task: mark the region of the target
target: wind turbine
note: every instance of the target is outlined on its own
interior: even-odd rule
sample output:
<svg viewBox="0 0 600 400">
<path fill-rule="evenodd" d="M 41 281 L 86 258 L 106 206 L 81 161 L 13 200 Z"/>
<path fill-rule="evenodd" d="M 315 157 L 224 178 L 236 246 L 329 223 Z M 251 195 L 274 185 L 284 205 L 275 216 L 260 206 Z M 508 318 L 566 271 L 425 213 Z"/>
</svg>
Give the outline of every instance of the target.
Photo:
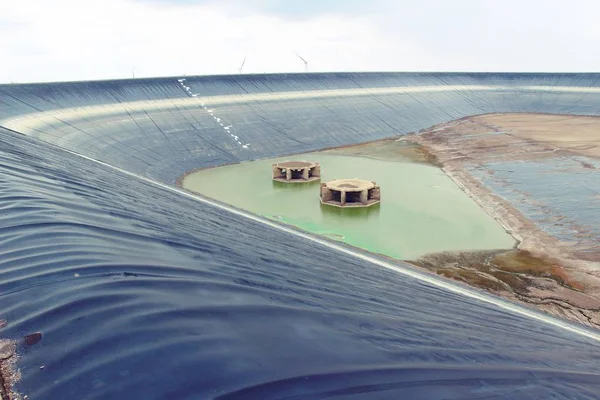
<svg viewBox="0 0 600 400">
<path fill-rule="evenodd" d="M 296 55 L 304 62 L 305 68 L 305 72 L 308 72 L 308 62 L 310 62 L 306 60 L 297 53 L 295 52 Z"/>
<path fill-rule="evenodd" d="M 238 69 L 239 73 L 242 74 L 243 67 L 246 61 L 247 56 L 246 54 L 243 60 L 243 61 Z"/>
</svg>

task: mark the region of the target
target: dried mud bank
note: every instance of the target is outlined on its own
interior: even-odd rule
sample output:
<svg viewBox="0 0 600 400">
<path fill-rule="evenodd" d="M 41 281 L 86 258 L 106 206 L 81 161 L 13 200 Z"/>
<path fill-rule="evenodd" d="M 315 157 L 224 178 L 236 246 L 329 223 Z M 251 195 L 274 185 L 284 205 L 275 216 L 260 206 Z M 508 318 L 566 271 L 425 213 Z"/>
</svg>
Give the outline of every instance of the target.
<svg viewBox="0 0 600 400">
<path fill-rule="evenodd" d="M 573 278 L 573 273 L 558 261 L 533 255 L 529 252 L 521 250 L 512 251 L 444 253 L 431 254 L 410 263 L 449 278 L 454 279 L 504 297 L 525 303 L 547 313 L 581 323 L 593 327 L 600 327 L 599 298 L 586 292 L 587 281 Z"/>
<path fill-rule="evenodd" d="M 14 391 L 13 387 L 20 379 L 20 374 L 16 367 L 17 358 L 16 349 L 16 342 L 12 340 L 0 339 L 0 400 L 21 400 L 22 398 L 19 394 Z"/>
<path fill-rule="evenodd" d="M 573 240 L 561 240 L 543 230 L 508 201 L 482 184 L 472 173 L 475 169 L 484 169 L 496 162 L 553 162 L 556 158 L 580 160 L 581 168 L 595 170 L 600 152 L 600 118 L 575 116 L 534 114 L 492 114 L 465 118 L 437 126 L 397 139 L 401 142 L 422 146 L 421 153 L 438 165 L 473 199 L 519 241 L 518 250 L 507 252 L 473 252 L 429 255 L 412 263 L 441 275 L 458 280 L 503 296 L 530 304 L 546 312 L 594 327 L 600 327 L 600 248 L 597 238 L 579 226 L 572 226 L 573 231 L 583 233 L 573 235 Z M 552 185 L 552 176 L 540 177 Z M 491 175 L 496 172 L 489 168 L 486 173 Z"/>
</svg>

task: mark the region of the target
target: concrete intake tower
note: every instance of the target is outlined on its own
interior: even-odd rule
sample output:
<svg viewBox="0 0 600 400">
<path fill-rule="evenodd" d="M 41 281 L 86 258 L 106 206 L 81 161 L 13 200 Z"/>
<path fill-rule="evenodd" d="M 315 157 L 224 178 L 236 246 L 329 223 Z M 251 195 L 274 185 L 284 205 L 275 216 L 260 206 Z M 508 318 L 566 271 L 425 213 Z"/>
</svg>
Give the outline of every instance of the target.
<svg viewBox="0 0 600 400">
<path fill-rule="evenodd" d="M 278 163 L 272 165 L 272 179 L 275 181 L 287 183 L 302 183 L 320 180 L 321 176 L 321 169 L 319 163 L 303 161 L 287 161 Z"/>
<path fill-rule="evenodd" d="M 321 184 L 320 196 L 320 200 L 322 204 L 330 205 L 338 207 L 367 207 L 379 203 L 381 197 L 380 188 L 375 182 L 371 181 L 356 179 L 340 179 Z"/>
</svg>

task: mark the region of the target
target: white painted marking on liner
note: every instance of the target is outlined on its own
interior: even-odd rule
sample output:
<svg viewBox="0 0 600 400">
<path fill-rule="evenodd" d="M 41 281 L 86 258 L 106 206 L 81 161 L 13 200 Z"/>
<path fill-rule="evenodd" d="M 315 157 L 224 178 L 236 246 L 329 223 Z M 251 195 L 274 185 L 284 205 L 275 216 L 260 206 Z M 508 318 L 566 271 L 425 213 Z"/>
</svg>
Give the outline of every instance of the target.
<svg viewBox="0 0 600 400">
<path fill-rule="evenodd" d="M 409 268 L 403 268 L 354 249 L 329 242 L 316 236 L 303 232 L 294 229 L 232 207 L 227 205 L 215 202 L 211 200 L 133 173 L 106 163 L 60 147 L 55 146 L 69 153 L 94 162 L 153 185 L 244 218 L 248 219 L 280 231 L 302 238 L 330 249 L 356 258 L 361 260 L 396 272 L 450 292 L 491 304 L 509 312 L 540 321 L 575 334 L 600 342 L 600 332 L 595 332 L 558 319 L 493 296 L 444 281 L 434 276 L 416 271 Z M 486 318 L 483 314 L 480 318 Z"/>
<path fill-rule="evenodd" d="M 244 149 L 248 148 L 249 144 L 243 145 L 242 144 L 240 140 L 239 142 L 239 137 L 232 134 L 229 131 L 232 126 L 232 125 L 225 127 L 223 123 L 222 122 L 221 118 L 217 117 L 213 114 L 214 109 L 209 109 L 205 106 L 203 102 L 200 102 L 201 105 L 213 118 L 227 133 L 230 133 L 230 136 L 234 138 L 237 143 Z M 188 87 L 182 84 L 191 95 L 193 97 L 197 97 L 197 94 L 191 94 L 191 92 Z"/>
</svg>

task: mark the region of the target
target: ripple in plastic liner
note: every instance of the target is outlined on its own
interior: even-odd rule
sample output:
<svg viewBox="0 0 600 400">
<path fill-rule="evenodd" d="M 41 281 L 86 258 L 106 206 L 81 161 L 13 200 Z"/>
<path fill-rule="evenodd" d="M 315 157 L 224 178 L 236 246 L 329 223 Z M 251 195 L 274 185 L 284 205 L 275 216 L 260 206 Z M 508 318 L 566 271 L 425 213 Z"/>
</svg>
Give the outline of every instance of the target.
<svg viewBox="0 0 600 400">
<path fill-rule="evenodd" d="M 561 398 L 571 398 L 565 386 L 571 385 L 580 387 L 578 399 L 597 399 L 598 375 L 594 374 L 560 372 L 541 369 L 529 369 L 517 367 L 513 369 L 477 368 L 436 368 L 411 366 L 402 368 L 388 368 L 339 372 L 302 376 L 268 382 L 258 385 L 245 388 L 219 396 L 217 400 L 250 399 L 280 399 L 284 398 L 289 400 L 366 398 L 375 400 L 392 399 L 515 399 L 535 398 L 522 394 L 534 386 L 538 387 L 538 399 Z"/>
</svg>

